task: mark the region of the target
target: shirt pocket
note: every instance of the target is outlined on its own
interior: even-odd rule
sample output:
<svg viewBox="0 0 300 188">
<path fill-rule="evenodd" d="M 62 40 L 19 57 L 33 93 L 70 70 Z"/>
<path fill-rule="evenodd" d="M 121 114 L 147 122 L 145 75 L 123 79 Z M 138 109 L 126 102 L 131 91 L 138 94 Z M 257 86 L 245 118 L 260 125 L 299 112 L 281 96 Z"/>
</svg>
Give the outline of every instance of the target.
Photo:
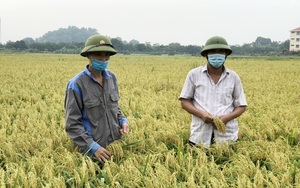
<svg viewBox="0 0 300 188">
<path fill-rule="evenodd" d="M 103 105 L 99 99 L 92 99 L 85 102 L 87 116 L 90 121 L 94 123 L 100 120 L 105 113 L 105 109 Z"/>
<path fill-rule="evenodd" d="M 222 89 L 222 94 L 221 103 L 224 105 L 229 105 L 233 103 L 233 87 L 225 87 L 223 91 Z"/>
<path fill-rule="evenodd" d="M 110 96 L 111 106 L 114 107 L 118 107 L 118 102 L 120 98 L 120 97 L 118 93 L 111 93 Z"/>
<path fill-rule="evenodd" d="M 120 98 L 118 94 L 119 93 L 112 93 L 111 92 L 110 97 L 113 102 L 117 102 Z"/>
</svg>

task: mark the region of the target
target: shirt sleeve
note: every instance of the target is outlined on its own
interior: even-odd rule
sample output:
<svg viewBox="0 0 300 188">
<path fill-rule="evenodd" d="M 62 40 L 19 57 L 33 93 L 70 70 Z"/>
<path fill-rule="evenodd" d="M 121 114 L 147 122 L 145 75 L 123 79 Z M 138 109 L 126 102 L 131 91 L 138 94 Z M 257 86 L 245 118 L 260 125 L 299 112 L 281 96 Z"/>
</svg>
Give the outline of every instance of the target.
<svg viewBox="0 0 300 188">
<path fill-rule="evenodd" d="M 189 72 L 184 83 L 181 93 L 179 97 L 179 99 L 193 99 L 194 95 L 195 85 L 193 81 L 192 80 L 192 72 Z"/>
<path fill-rule="evenodd" d="M 240 77 L 236 75 L 234 91 L 233 96 L 234 94 L 234 105 L 235 107 L 242 106 L 247 106 L 246 98 L 244 92 L 242 84 Z"/>
<path fill-rule="evenodd" d="M 91 149 L 93 153 L 100 147 L 97 143 L 93 144 L 94 142 L 93 137 L 89 136 L 83 125 L 81 121 L 82 119 L 82 111 L 83 105 L 80 88 L 78 87 L 76 83 L 69 83 L 67 87 L 65 99 L 65 111 L 66 127 L 66 131 L 67 135 L 71 138 L 75 146 L 78 146 L 80 151 L 85 152 Z"/>
</svg>

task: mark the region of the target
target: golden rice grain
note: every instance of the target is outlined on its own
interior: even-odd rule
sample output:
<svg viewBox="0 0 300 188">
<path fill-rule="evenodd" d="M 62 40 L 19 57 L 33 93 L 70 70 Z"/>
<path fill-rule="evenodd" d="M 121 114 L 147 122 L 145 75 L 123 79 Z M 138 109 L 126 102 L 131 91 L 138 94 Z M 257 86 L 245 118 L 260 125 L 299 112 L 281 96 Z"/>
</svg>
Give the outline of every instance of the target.
<svg viewBox="0 0 300 188">
<path fill-rule="evenodd" d="M 119 140 L 118 140 L 116 141 L 115 141 L 107 146 L 107 150 L 109 151 L 116 161 L 122 160 L 121 159 L 123 156 L 124 155 L 122 146 L 124 145 L 123 141 Z"/>
<path fill-rule="evenodd" d="M 213 122 L 216 127 L 218 131 L 224 134 L 226 134 L 226 127 L 224 123 L 217 117 L 213 117 Z"/>
</svg>

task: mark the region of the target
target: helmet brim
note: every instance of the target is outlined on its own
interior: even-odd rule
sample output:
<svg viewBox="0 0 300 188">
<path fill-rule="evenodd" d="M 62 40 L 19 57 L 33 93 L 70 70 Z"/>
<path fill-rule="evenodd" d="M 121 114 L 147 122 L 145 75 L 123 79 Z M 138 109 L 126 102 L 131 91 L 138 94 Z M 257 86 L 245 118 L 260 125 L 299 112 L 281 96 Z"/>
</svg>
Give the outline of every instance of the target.
<svg viewBox="0 0 300 188">
<path fill-rule="evenodd" d="M 115 49 L 110 46 L 96 46 L 98 47 L 94 46 L 96 47 L 90 46 L 85 47 L 81 52 L 80 55 L 84 57 L 86 57 L 86 53 L 93 52 L 109 52 L 111 57 L 113 55 L 114 55 L 118 52 Z"/>
<path fill-rule="evenodd" d="M 218 49 L 224 49 L 228 52 L 225 54 L 229 55 L 233 52 L 232 51 L 227 45 L 219 44 L 210 44 L 212 45 L 208 45 L 203 48 L 200 54 L 204 57 L 206 56 L 206 52 L 209 50 Z"/>
</svg>

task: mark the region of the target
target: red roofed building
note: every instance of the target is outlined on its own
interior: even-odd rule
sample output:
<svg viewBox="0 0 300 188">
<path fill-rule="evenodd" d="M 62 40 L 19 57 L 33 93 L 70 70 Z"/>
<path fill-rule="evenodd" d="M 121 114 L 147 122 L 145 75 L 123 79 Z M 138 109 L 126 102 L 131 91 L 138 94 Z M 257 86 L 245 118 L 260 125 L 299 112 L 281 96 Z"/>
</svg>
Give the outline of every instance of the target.
<svg viewBox="0 0 300 188">
<path fill-rule="evenodd" d="M 300 51 L 300 27 L 297 28 L 290 31 L 291 32 L 290 39 L 290 46 L 289 51 Z"/>
</svg>

